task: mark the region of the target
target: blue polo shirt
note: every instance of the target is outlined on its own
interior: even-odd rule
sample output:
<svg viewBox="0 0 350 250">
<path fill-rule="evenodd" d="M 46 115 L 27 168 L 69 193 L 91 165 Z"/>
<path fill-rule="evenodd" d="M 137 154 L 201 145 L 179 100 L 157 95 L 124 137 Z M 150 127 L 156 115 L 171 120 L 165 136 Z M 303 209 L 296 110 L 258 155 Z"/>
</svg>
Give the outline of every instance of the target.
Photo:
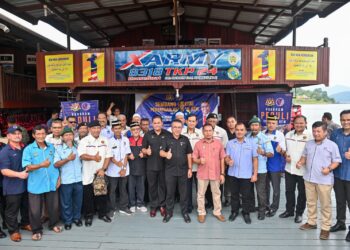
<svg viewBox="0 0 350 250">
<path fill-rule="evenodd" d="M 30 165 L 39 164 L 48 159 L 51 163 L 48 168 L 42 168 L 29 172 L 27 189 L 29 193 L 36 194 L 40 194 L 52 191 L 56 191 L 56 186 L 59 175 L 59 170 L 54 167 L 54 157 L 55 149 L 53 145 L 47 142 L 45 148 L 40 148 L 35 141 L 25 148 L 23 154 L 22 163 L 23 169 Z"/>
<path fill-rule="evenodd" d="M 71 184 L 79 182 L 83 181 L 82 180 L 82 164 L 78 154 L 77 147 L 75 146 L 71 147 L 73 148 L 68 147 L 64 142 L 63 145 L 60 145 L 56 147 L 56 149 L 54 159 L 54 163 L 67 158 L 72 152 L 76 155 L 75 159 L 76 160 L 67 162 L 66 164 L 59 168 L 60 170 L 61 184 Z"/>
<path fill-rule="evenodd" d="M 279 153 L 276 150 L 276 149 L 278 145 L 283 149 L 281 150 L 286 150 L 285 138 L 283 134 L 279 131 L 276 130 L 271 133 L 268 133 L 267 129 L 264 134 L 268 137 L 271 142 L 274 152 L 274 153 L 273 157 L 267 159 L 267 168 L 268 172 L 283 172 L 285 168 L 285 160 L 283 156 Z"/>
<path fill-rule="evenodd" d="M 350 145 L 350 135 L 345 135 L 342 128 L 340 128 L 333 131 L 330 138 L 332 141 L 336 143 L 339 149 L 342 162 L 333 172 L 335 177 L 341 179 L 341 180 L 350 181 L 350 160 L 349 160 L 345 158 L 345 152 L 349 151 Z"/>
<path fill-rule="evenodd" d="M 23 171 L 22 164 L 22 160 L 23 148 L 19 150 L 15 148 L 8 144 L 1 150 L 0 157 L 0 168 L 1 170 L 8 169 L 16 172 L 20 172 Z M 27 181 L 19 178 L 3 176 L 3 195 L 17 195 L 26 192 Z"/>
<path fill-rule="evenodd" d="M 244 138 L 243 142 L 239 142 L 237 138 L 229 141 L 226 146 L 226 154 L 229 155 L 234 162 L 234 166 L 229 166 L 228 173 L 229 176 L 233 176 L 237 178 L 248 179 L 252 177 L 254 171 L 253 166 L 253 157 L 258 157 L 257 150 L 257 144 L 252 140 L 248 138 Z"/>
</svg>

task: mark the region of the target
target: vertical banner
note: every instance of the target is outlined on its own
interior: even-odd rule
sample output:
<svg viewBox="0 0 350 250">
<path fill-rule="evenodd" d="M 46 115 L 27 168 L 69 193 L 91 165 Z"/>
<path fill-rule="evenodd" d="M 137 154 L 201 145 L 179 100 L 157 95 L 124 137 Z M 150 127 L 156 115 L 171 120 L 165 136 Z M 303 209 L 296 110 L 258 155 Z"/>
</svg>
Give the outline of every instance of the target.
<svg viewBox="0 0 350 250">
<path fill-rule="evenodd" d="M 278 125 L 286 125 L 291 122 L 292 100 L 292 93 L 266 93 L 262 94 L 257 94 L 258 111 L 259 117 L 262 122 L 262 126 L 266 126 L 266 120 L 269 113 L 272 113 L 278 117 Z"/>
<path fill-rule="evenodd" d="M 105 54 L 101 52 L 101 53 L 95 52 L 97 53 L 82 53 L 82 67 L 83 81 L 84 83 L 95 82 L 104 82 L 105 80 L 105 73 L 104 69 L 105 63 Z"/>
<path fill-rule="evenodd" d="M 198 123 L 198 127 L 202 127 L 203 121 L 203 117 L 208 115 L 211 112 L 217 112 L 218 106 L 218 96 L 215 94 L 184 94 L 180 95 L 180 98 L 175 98 L 175 94 L 156 94 L 152 95 L 140 94 L 136 94 L 135 101 L 136 113 L 140 114 L 144 118 L 148 118 L 151 120 L 154 115 L 158 115 L 162 116 L 165 128 L 170 126 L 175 114 L 180 111 L 187 114 L 194 113 L 197 117 Z"/>
<path fill-rule="evenodd" d="M 46 83 L 73 83 L 74 81 L 74 67 L 73 54 L 61 54 L 57 55 L 45 55 L 45 67 Z"/>
<path fill-rule="evenodd" d="M 276 51 L 274 50 L 252 49 L 252 80 L 258 81 L 263 80 L 276 80 Z"/>
<path fill-rule="evenodd" d="M 89 101 L 85 101 L 75 102 L 73 101 L 61 102 L 61 112 L 60 117 L 61 119 L 65 119 L 69 116 L 73 116 L 77 118 L 77 123 L 86 122 L 90 122 L 96 120 L 98 115 L 99 110 L 98 105 L 98 100 L 93 100 Z"/>
<path fill-rule="evenodd" d="M 317 69 L 318 51 L 300 51 L 286 50 L 286 80 L 310 80 L 317 81 Z"/>
</svg>

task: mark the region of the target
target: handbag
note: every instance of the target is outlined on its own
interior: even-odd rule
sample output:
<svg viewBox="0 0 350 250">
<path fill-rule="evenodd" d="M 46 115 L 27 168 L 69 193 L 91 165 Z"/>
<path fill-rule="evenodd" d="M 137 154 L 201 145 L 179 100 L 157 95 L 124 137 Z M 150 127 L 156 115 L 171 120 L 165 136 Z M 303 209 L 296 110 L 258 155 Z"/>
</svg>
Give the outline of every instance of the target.
<svg viewBox="0 0 350 250">
<path fill-rule="evenodd" d="M 105 176 L 98 176 L 96 173 L 93 182 L 94 195 L 96 196 L 107 195 L 107 185 L 108 187 L 107 178 L 106 180 Z"/>
</svg>

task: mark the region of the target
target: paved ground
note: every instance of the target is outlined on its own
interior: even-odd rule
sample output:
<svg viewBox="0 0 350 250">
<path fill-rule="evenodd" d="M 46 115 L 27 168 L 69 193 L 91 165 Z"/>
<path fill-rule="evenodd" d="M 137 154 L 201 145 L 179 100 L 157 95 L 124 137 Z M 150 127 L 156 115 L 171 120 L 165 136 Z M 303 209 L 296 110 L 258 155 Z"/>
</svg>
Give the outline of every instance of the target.
<svg viewBox="0 0 350 250">
<path fill-rule="evenodd" d="M 51 250 L 58 249 L 170 249 L 178 250 L 191 249 L 235 249 L 246 250 L 254 249 L 289 250 L 287 249 L 308 250 L 324 249 L 329 250 L 350 250 L 350 244 L 344 240 L 347 232 L 343 231 L 331 234 L 329 241 L 319 241 L 319 229 L 306 232 L 298 229 L 299 224 L 294 223 L 293 218 L 281 219 L 277 216 L 261 221 L 256 220 L 257 213 L 252 214 L 252 225 L 246 225 L 240 215 L 235 222 L 220 223 L 212 215 L 208 216 L 205 224 L 199 224 L 196 219 L 196 213 L 191 213 L 192 223 L 185 224 L 178 210 L 169 224 L 163 224 L 159 212 L 155 218 L 151 218 L 146 214 L 137 213 L 131 216 L 117 214 L 110 225 L 95 218 L 92 228 L 80 227 L 73 227 L 71 231 L 65 231 L 58 235 L 45 229 L 43 238 L 39 243 L 31 240 L 31 233 L 23 232 L 23 240 L 19 243 L 13 243 L 9 238 L 0 240 L 0 250 L 29 249 L 37 250 L 46 248 Z M 282 194 L 281 201 L 282 208 L 277 213 L 283 212 L 285 200 Z M 226 207 L 223 212 L 227 218 L 231 210 Z M 335 218 L 335 202 L 333 198 L 333 214 Z"/>
</svg>

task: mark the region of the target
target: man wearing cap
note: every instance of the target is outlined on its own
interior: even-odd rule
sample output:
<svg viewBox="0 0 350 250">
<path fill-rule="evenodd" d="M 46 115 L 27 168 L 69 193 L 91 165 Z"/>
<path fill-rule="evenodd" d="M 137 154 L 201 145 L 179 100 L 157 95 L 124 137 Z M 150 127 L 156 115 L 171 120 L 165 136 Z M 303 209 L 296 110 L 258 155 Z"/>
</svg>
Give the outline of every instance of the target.
<svg viewBox="0 0 350 250">
<path fill-rule="evenodd" d="M 66 230 L 70 230 L 73 222 L 74 222 L 76 226 L 81 227 L 82 225 L 81 216 L 81 212 L 83 196 L 82 173 L 82 165 L 81 161 L 78 156 L 77 145 L 74 140 L 74 132 L 71 128 L 65 127 L 61 133 L 63 144 L 56 147 L 55 155 L 54 160 L 54 166 L 60 169 L 60 173 L 61 183 L 60 190 L 61 216 L 65 226 L 64 226 Z"/>
<path fill-rule="evenodd" d="M 29 222 L 28 203 L 27 182 L 28 174 L 22 167 L 22 157 L 24 145 L 22 142 L 22 132 L 20 128 L 16 126 L 8 127 L 7 133 L 8 143 L 2 150 L 0 156 L 0 169 L 3 176 L 3 194 L 6 201 L 5 220 L 10 236 L 11 240 L 17 242 L 21 241 L 21 235 L 19 231 L 19 224 L 21 229 L 32 231 Z M 18 219 L 19 210 L 21 213 L 21 221 L 18 225 Z"/>
<path fill-rule="evenodd" d="M 113 137 L 113 132 L 111 131 L 111 127 L 107 125 L 107 115 L 103 112 L 99 112 L 97 119 L 101 127 L 100 126 L 101 132 L 101 136 L 105 137 L 105 138 L 109 139 Z"/>
<path fill-rule="evenodd" d="M 231 187 L 231 214 L 229 218 L 230 221 L 234 221 L 238 215 L 240 200 L 240 195 L 242 199 L 242 214 L 246 224 L 251 224 L 249 205 L 250 201 L 250 195 L 252 187 L 252 183 L 256 182 L 258 177 L 258 154 L 257 152 L 258 148 L 254 141 L 246 137 L 246 128 L 244 124 L 239 122 L 235 127 L 236 138 L 228 142 L 226 149 L 226 154 L 225 163 L 229 166 L 228 173 L 228 178 L 230 179 Z"/>
<path fill-rule="evenodd" d="M 271 113 L 267 116 L 267 128 L 264 132 L 271 142 L 274 150 L 274 153 L 273 157 L 268 158 L 267 163 L 267 168 L 268 172 L 267 179 L 267 200 L 268 210 L 266 214 L 267 217 L 271 217 L 275 215 L 279 207 L 280 197 L 280 189 L 281 175 L 284 171 L 284 167 L 283 162 L 284 164 L 283 156 L 286 150 L 285 137 L 281 132 L 277 130 L 278 120 L 277 116 Z M 270 183 L 272 184 L 273 194 L 273 199 L 270 205 Z"/>
<path fill-rule="evenodd" d="M 22 142 L 25 146 L 26 145 L 30 142 L 30 138 L 28 133 L 26 129 L 24 127 L 20 126 L 16 123 L 16 118 L 13 116 L 11 116 L 7 118 L 7 126 L 9 127 L 16 126 L 20 128 L 22 132 Z"/>
<path fill-rule="evenodd" d="M 160 156 L 165 158 L 165 173 L 167 193 L 166 194 L 166 215 L 163 220 L 165 224 L 172 218 L 175 201 L 175 197 L 176 187 L 179 191 L 181 211 L 185 222 L 190 224 L 191 220 L 188 214 L 187 205 L 187 179 L 192 177 L 192 148 L 188 138 L 182 135 L 181 134 L 183 126 L 182 122 L 176 119 L 171 123 L 172 132 L 172 136 L 169 136 L 167 140 L 163 140 L 160 152 Z"/>
<path fill-rule="evenodd" d="M 254 141 L 257 146 L 258 160 L 258 177 L 256 183 L 255 181 L 255 186 L 257 194 L 258 206 L 259 209 L 258 214 L 258 220 L 265 220 L 265 215 L 267 203 L 266 183 L 267 171 L 267 158 L 273 157 L 274 151 L 271 142 L 265 134 L 261 132 L 261 120 L 255 115 L 249 122 L 251 132 L 246 137 Z M 250 197 L 251 207 L 255 207 L 255 200 L 254 183 L 251 192 Z"/>
<path fill-rule="evenodd" d="M 130 125 L 132 135 L 129 139 L 131 154 L 128 156 L 130 169 L 130 173 L 128 182 L 128 186 L 130 207 L 131 212 L 136 212 L 136 209 L 142 212 L 148 212 L 144 202 L 145 188 L 146 162 L 145 156 L 142 152 L 142 147 L 143 137 L 140 136 L 140 126 L 138 122 L 134 122 L 130 124 Z"/>
<path fill-rule="evenodd" d="M 184 113 L 182 112 L 177 112 L 175 115 L 173 120 L 172 121 L 176 119 L 179 120 L 180 120 L 184 127 L 186 126 L 186 122 Z M 170 126 L 167 130 L 170 132 L 172 132 L 172 128 Z"/>
<path fill-rule="evenodd" d="M 129 169 L 128 156 L 131 152 L 128 138 L 122 134 L 122 129 L 121 122 L 118 120 L 112 122 L 111 126 L 114 133 L 114 135 L 109 141 L 109 147 L 111 148 L 112 156 L 107 169 L 106 174 L 108 179 L 109 201 L 110 206 L 110 210 L 113 214 L 116 210 L 116 193 L 117 187 L 119 192 L 119 213 L 129 215 L 133 214 L 128 207 L 129 202 L 128 199 L 127 185 L 129 173 Z"/>
<path fill-rule="evenodd" d="M 307 122 L 305 116 L 299 115 L 294 118 L 293 125 L 294 123 L 294 129 L 286 134 L 286 149 L 285 156 L 286 160 L 285 173 L 285 184 L 286 206 L 286 211 L 279 215 L 280 218 L 286 218 L 294 216 L 295 212 L 295 223 L 302 223 L 302 216 L 306 206 L 306 202 L 305 187 L 303 177 L 306 168 L 297 168 L 296 164 L 301 157 L 306 144 L 308 141 L 313 139 L 312 134 L 307 131 L 306 128 Z M 297 186 L 298 191 L 297 202 L 295 198 L 295 190 Z"/>
<path fill-rule="evenodd" d="M 49 143 L 53 144 L 55 148 L 58 146 L 62 145 L 61 133 L 63 128 L 62 121 L 63 120 L 58 119 L 51 121 L 51 129 L 50 127 L 51 134 L 48 134 L 45 139 L 46 142 Z"/>
<path fill-rule="evenodd" d="M 79 143 L 83 138 L 87 136 L 89 132 L 88 129 L 88 123 L 86 122 L 80 122 L 82 123 L 78 124 L 77 128 L 78 132 L 77 136 L 75 136 L 75 141 L 78 145 Z"/>
<path fill-rule="evenodd" d="M 106 222 L 111 222 L 111 218 L 107 215 L 108 211 L 107 205 L 108 199 L 107 195 L 103 195 L 95 196 L 94 193 L 93 182 L 95 175 L 104 176 L 109 163 L 109 161 L 112 156 L 111 150 L 108 146 L 107 138 L 101 135 L 101 127 L 100 122 L 95 120 L 89 123 L 89 135 L 83 138 L 80 142 L 78 148 L 78 154 L 82 162 L 83 167 L 82 168 L 83 196 L 83 208 L 86 226 L 92 226 L 93 215 L 95 214 L 95 204 L 98 211 L 98 218 Z"/>
<path fill-rule="evenodd" d="M 132 116 L 132 120 L 131 123 L 136 123 L 140 124 L 141 120 L 141 116 L 137 113 L 136 113 Z M 131 125 L 129 129 L 126 133 L 127 138 L 131 138 L 132 136 L 131 129 L 130 131 Z"/>
<path fill-rule="evenodd" d="M 59 220 L 59 209 L 58 192 L 57 190 L 60 185 L 59 174 L 59 170 L 54 167 L 54 157 L 55 149 L 52 144 L 45 142 L 46 132 L 46 126 L 38 125 L 33 128 L 32 134 L 35 140 L 32 144 L 28 145 L 24 150 L 22 160 L 22 167 L 29 172 L 27 188 L 29 200 L 29 208 L 30 222 L 32 229 L 32 240 L 36 241 L 41 240 L 43 231 L 41 219 L 43 205 L 42 207 L 41 199 L 45 199 L 45 204 L 48 210 L 49 222 L 49 228 L 55 232 L 58 233 L 62 231 L 61 227 L 58 226 Z"/>
</svg>

